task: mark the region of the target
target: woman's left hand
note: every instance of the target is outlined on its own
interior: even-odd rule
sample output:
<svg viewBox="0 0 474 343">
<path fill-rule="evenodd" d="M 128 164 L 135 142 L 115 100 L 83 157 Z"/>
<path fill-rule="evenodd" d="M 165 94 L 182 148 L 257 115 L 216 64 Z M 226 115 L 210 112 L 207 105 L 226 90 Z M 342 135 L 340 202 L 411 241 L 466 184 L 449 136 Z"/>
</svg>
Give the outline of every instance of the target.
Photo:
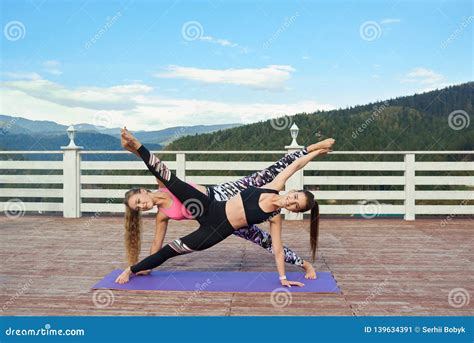
<svg viewBox="0 0 474 343">
<path fill-rule="evenodd" d="M 294 286 L 303 287 L 304 285 L 303 283 L 296 281 L 285 280 L 281 280 L 281 282 L 282 286 L 289 287 Z"/>
<path fill-rule="evenodd" d="M 129 266 L 129 268 L 125 269 L 116 279 L 115 282 L 121 284 L 127 283 L 129 280 L 130 276 L 132 273 Z"/>
</svg>

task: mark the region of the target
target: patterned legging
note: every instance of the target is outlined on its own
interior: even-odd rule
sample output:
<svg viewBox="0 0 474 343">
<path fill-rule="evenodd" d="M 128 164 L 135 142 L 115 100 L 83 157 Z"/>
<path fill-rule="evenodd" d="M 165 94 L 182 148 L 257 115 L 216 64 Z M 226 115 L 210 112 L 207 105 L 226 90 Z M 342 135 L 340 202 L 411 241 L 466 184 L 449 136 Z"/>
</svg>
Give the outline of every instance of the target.
<svg viewBox="0 0 474 343">
<path fill-rule="evenodd" d="M 257 187 L 261 187 L 272 181 L 275 177 L 289 165 L 297 159 L 309 153 L 304 149 L 286 155 L 278 161 L 269 167 L 259 172 L 254 173 L 238 180 L 229 182 L 219 185 L 207 187 L 209 196 L 214 198 L 219 201 L 226 201 L 247 188 L 252 186 Z M 261 229 L 256 224 L 251 226 L 242 228 L 235 230 L 233 234 L 252 242 L 273 253 L 272 242 L 272 238 L 269 233 Z M 284 252 L 285 262 L 299 266 L 303 266 L 304 260 L 295 252 L 286 246 L 283 246 Z"/>
</svg>

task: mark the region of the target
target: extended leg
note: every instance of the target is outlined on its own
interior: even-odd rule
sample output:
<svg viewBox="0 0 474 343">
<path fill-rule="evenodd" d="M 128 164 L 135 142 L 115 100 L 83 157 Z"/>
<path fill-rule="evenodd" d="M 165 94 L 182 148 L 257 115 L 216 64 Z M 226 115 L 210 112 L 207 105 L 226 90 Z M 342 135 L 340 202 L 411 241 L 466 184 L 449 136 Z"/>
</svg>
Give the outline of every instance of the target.
<svg viewBox="0 0 474 343">
<path fill-rule="evenodd" d="M 221 226 L 216 229 L 209 225 L 201 225 L 197 230 L 179 239 L 175 240 L 161 249 L 156 253 L 149 256 L 133 266 L 129 269 L 134 273 L 144 270 L 152 269 L 157 267 L 164 263 L 168 259 L 176 256 L 207 249 L 227 238 L 234 230 L 230 227 Z"/>
<path fill-rule="evenodd" d="M 221 201 L 227 200 L 251 186 L 261 187 L 270 182 L 283 170 L 289 165 L 299 158 L 309 153 L 304 149 L 286 155 L 270 166 L 260 171 L 235 181 L 232 181 L 211 187 L 216 200 Z"/>
<path fill-rule="evenodd" d="M 208 196 L 202 193 L 187 183 L 181 180 L 173 174 L 165 164 L 153 154 L 151 154 L 142 144 L 137 151 L 140 156 L 150 171 L 180 200 L 188 211 L 194 215 L 194 213 L 198 212 L 197 218 L 207 211 L 209 200 Z"/>
</svg>

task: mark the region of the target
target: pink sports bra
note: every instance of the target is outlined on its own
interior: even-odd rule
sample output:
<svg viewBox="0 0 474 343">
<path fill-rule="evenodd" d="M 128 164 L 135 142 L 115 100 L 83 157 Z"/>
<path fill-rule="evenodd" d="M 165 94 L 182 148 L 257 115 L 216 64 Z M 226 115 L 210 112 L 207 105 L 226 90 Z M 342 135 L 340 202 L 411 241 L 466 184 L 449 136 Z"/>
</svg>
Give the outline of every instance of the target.
<svg viewBox="0 0 474 343">
<path fill-rule="evenodd" d="M 175 220 L 179 220 L 192 219 L 192 215 L 186 210 L 182 203 L 174 194 L 170 192 L 168 188 L 164 187 L 160 187 L 159 190 L 167 193 L 171 195 L 172 201 L 172 205 L 167 208 L 160 207 L 159 210 L 166 215 L 171 219 Z M 196 184 L 188 183 L 195 188 L 196 188 Z"/>
</svg>

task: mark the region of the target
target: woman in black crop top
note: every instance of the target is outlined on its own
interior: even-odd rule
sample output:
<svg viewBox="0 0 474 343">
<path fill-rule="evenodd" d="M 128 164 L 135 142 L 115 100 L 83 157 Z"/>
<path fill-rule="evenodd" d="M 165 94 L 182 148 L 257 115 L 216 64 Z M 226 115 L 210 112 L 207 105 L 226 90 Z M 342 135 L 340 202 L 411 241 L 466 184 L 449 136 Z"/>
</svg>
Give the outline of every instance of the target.
<svg viewBox="0 0 474 343">
<path fill-rule="evenodd" d="M 160 265 L 170 258 L 180 255 L 209 248 L 223 240 L 239 228 L 269 220 L 273 239 L 275 259 L 282 286 L 304 286 L 299 282 L 287 280 L 285 274 L 283 250 L 283 245 L 281 239 L 281 218 L 279 214 L 282 207 L 293 212 L 304 212 L 311 210 L 310 244 L 313 260 L 317 249 L 319 214 L 319 208 L 312 193 L 304 190 L 298 191 L 291 191 L 285 195 L 279 195 L 279 191 L 283 190 L 287 179 L 303 167 L 316 156 L 328 153 L 334 143 L 334 139 L 326 139 L 323 144 L 324 148 L 307 154 L 294 162 L 286 168 L 271 182 L 263 188 L 250 187 L 228 201 L 217 201 L 176 177 L 161 160 L 151 153 L 142 145 L 136 150 L 152 173 L 177 197 L 200 224 L 199 228 L 188 235 L 174 241 L 138 263 L 125 269 L 122 274 L 117 277 L 116 282 L 121 283 L 126 283 L 131 275 L 140 271 L 152 269 Z"/>
</svg>

